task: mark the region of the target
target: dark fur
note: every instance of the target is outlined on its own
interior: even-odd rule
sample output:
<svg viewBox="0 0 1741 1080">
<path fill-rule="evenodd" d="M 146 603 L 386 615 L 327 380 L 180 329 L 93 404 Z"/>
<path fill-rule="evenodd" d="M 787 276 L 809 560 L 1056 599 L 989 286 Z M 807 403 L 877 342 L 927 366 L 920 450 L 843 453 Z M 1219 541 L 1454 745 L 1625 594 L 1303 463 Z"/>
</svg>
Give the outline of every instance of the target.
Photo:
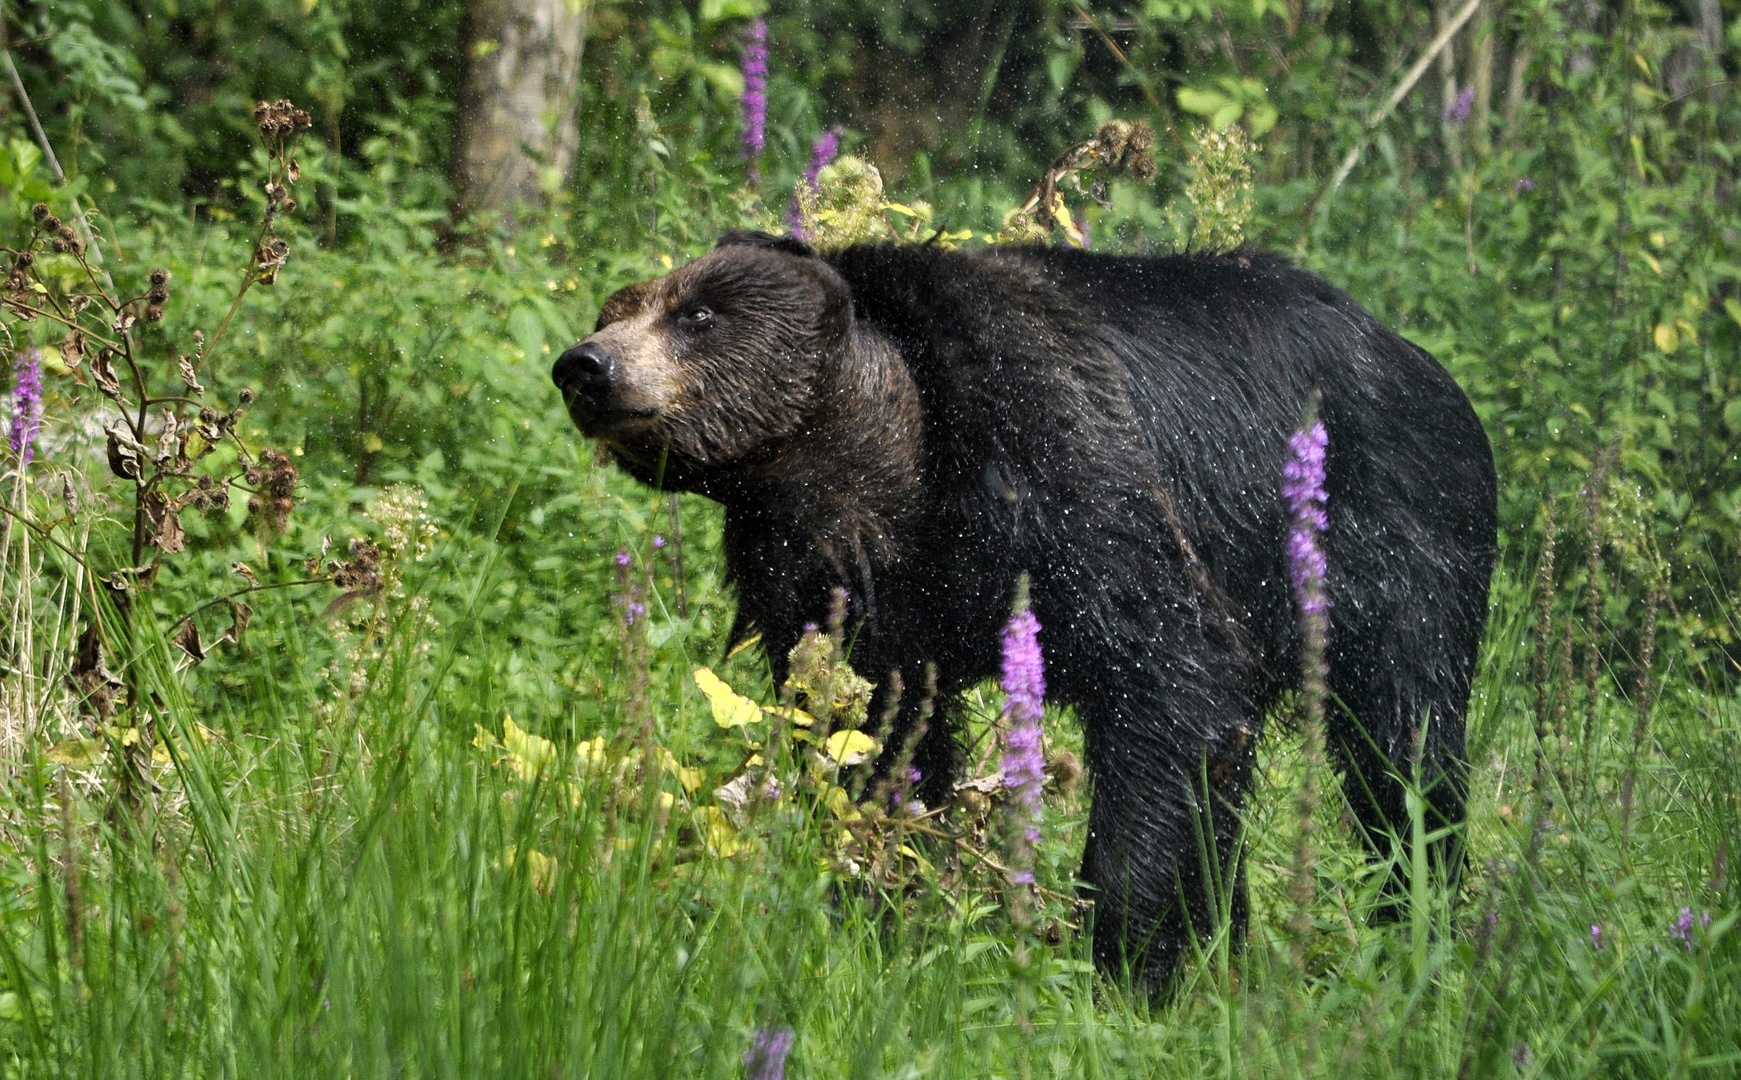
<svg viewBox="0 0 1741 1080">
<path fill-rule="evenodd" d="M 798 242 L 734 233 L 712 255 L 660 283 L 673 313 L 702 296 L 716 313 L 712 338 L 671 332 L 668 345 L 792 391 L 745 400 L 715 376 L 716 398 L 673 403 L 670 417 L 624 434 L 594 420 L 595 402 L 569 400 L 582 427 L 605 438 L 633 473 L 699 491 L 725 504 L 727 570 L 739 593 L 738 636 L 759 630 L 778 676 L 804 624 L 824 621 L 833 587 L 850 590 L 854 667 L 882 683 L 895 668 L 915 687 L 924 663 L 935 662 L 945 698 L 997 672 L 998 637 L 1018 574 L 1030 573 L 1051 699 L 1075 706 L 1083 724 L 1094 795 L 1082 877 L 1098 891 L 1094 956 L 1103 967 L 1164 985 L 1191 936 L 1209 929 L 1212 889 L 1202 873 L 1203 826 L 1210 822 L 1222 878 L 1231 882 L 1235 941 L 1244 935 L 1245 901 L 1236 830 L 1263 716 L 1298 673 L 1298 630 L 1282 555 L 1286 516 L 1279 489 L 1287 439 L 1314 389 L 1329 433 L 1330 685 L 1358 722 L 1333 705 L 1329 736 L 1354 810 L 1376 845 L 1408 829 L 1399 774 L 1420 776 L 1437 824 L 1462 822 L 1465 785 L 1463 725 L 1495 552 L 1495 480 L 1489 443 L 1466 398 L 1438 363 L 1321 279 L 1263 255 L 1134 258 L 1035 248 L 949 252 L 934 247 L 874 245 L 817 258 Z M 917 748 L 926 802 L 949 796 L 960 752 L 945 723 Z M 918 694 L 908 694 L 898 723 L 913 725 Z M 1460 856 L 1450 844 L 1439 855 L 1453 870 Z"/>
</svg>

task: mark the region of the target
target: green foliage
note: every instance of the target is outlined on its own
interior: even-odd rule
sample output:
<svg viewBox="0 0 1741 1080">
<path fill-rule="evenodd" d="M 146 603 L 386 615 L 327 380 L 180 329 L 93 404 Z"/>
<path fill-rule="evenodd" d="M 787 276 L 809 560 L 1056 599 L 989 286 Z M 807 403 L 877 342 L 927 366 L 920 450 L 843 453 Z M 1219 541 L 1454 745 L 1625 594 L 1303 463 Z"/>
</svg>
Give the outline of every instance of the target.
<svg viewBox="0 0 1741 1080">
<path fill-rule="evenodd" d="M 71 552 L 12 531 L 0 545 L 0 748 L 10 778 L 0 792 L 0 1056 L 17 1075 L 738 1075 L 752 1029 L 796 1029 L 792 1076 L 1719 1075 L 1735 1070 L 1741 987 L 1732 867 L 1741 823 L 1733 685 L 1741 512 L 1741 226 L 1736 209 L 1735 26 L 1708 58 L 1680 10 L 1523 3 L 1478 18 L 1452 48 L 1453 89 L 1473 87 L 1490 42 L 1489 95 L 1453 124 L 1437 65 L 1376 128 L 1365 125 L 1435 30 L 1424 5 L 1156 2 L 1125 6 L 823 3 L 770 11 L 769 146 L 753 188 L 738 143 L 742 3 L 595 5 L 577 104 L 582 150 L 573 182 L 548 211 L 505 226 L 451 218 L 445 161 L 463 54 L 460 0 L 59 1 L 6 9 L 20 71 L 71 179 L 58 187 L 19 111 L 0 114 L 0 233 L 15 237 L 38 200 L 66 219 L 86 207 L 117 281 L 167 267 L 175 295 L 158 333 L 177 341 L 224 318 L 263 206 L 246 114 L 256 96 L 317 102 L 297 211 L 280 222 L 294 256 L 237 314 L 207 392 L 257 391 L 243 436 L 284 448 L 302 475 L 285 533 L 267 544 L 242 507 L 187 519 L 188 549 L 142 602 L 130 678 L 160 719 L 153 792 L 134 815 L 113 806 L 116 747 L 77 708 L 64 679 L 94 598 L 74 552 L 106 572 L 126 564 L 132 508 L 104 493 L 101 435 L 62 372 L 48 371 L 43 445 L 22 484 L 7 458 L 0 499 L 57 529 Z M 1459 898 L 1423 891 L 1411 922 L 1367 926 L 1378 887 L 1332 793 L 1313 822 L 1317 883 L 1301 935 L 1293 887 L 1296 785 L 1333 792 L 1272 723 L 1248 835 L 1254 929 L 1243 955 L 1214 935 L 1173 1002 L 1154 1006 L 1091 973 L 1073 894 L 1086 803 L 1060 786 L 1046 805 L 1039 923 L 1011 919 L 998 889 L 950 870 L 995 792 L 967 791 L 935 826 L 841 803 L 842 775 L 803 739 L 754 649 L 722 657 L 730 615 L 715 507 L 638 488 L 575 437 L 547 374 L 613 289 L 678 265 L 734 225 L 779 228 L 815 136 L 832 122 L 887 189 L 848 199 L 838 166 L 805 210 L 853 217 L 857 235 L 986 239 L 1041 179 L 1026 227 L 1114 251 L 1255 244 L 1294 253 L 1434 353 L 1471 394 L 1499 458 L 1506 562 L 1471 723 L 1471 866 Z M 253 628 L 193 669 L 167 636 L 242 564 L 267 587 L 299 580 L 322 555 L 352 576 L 322 590 L 253 593 Z M 1113 117 L 1147 120 L 1160 173 L 1099 185 L 1068 158 Z M 740 813 L 729 797 L 757 791 L 761 755 L 810 800 Z M 978 756 L 996 735 L 996 693 L 970 691 L 968 740 Z M 1336 161 L 1364 138 L 1367 151 L 1340 190 L 1325 190 Z M 194 615 L 208 643 L 232 622 L 213 608 Z M 718 688 L 753 706 L 722 729 Z M 1080 741 L 1067 717 L 1049 718 L 1055 748 Z"/>
</svg>

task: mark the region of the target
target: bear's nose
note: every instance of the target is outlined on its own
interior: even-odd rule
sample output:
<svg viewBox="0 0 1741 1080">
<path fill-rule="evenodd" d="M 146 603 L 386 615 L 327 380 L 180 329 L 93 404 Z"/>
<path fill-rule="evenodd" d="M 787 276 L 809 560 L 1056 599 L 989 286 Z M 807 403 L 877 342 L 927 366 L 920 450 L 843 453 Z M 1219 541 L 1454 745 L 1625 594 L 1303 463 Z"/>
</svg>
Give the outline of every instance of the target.
<svg viewBox="0 0 1741 1080">
<path fill-rule="evenodd" d="M 553 366 L 552 377 L 555 384 L 564 391 L 583 392 L 594 391 L 609 386 L 614 380 L 617 365 L 610 353 L 596 343 L 588 341 L 579 344 L 563 352 Z"/>
</svg>

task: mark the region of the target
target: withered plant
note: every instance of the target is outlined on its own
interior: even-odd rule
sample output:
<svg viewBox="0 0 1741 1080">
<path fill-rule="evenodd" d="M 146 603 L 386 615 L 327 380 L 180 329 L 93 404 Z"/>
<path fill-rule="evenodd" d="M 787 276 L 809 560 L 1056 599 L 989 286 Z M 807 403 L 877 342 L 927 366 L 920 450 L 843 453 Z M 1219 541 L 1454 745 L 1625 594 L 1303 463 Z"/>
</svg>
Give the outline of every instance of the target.
<svg viewBox="0 0 1741 1080">
<path fill-rule="evenodd" d="M 263 184 L 266 206 L 232 302 L 212 334 L 196 328 L 184 342 L 159 327 L 170 298 L 170 273 L 154 268 L 135 285 L 118 284 L 90 247 L 95 235 L 85 220 L 63 221 L 44 202 L 34 205 L 28 234 L 17 247 L 0 247 L 10 265 L 0 289 L 0 308 L 7 322 L 40 325 L 6 327 L 12 341 L 59 338 L 59 355 L 82 396 L 105 418 L 106 461 L 132 513 L 124 564 L 100 569 L 56 533 L 65 521 L 38 521 L 19 516 L 25 526 L 85 565 L 92 592 L 69 678 L 83 711 L 121 750 L 120 794 L 131 802 L 144 789 L 154 741 L 152 706 L 140 693 L 135 661 L 140 643 L 139 600 L 153 585 L 165 559 L 187 549 L 184 513 L 223 514 L 237 491 L 247 498 L 250 520 L 266 539 L 283 534 L 296 501 L 297 471 L 287 454 L 269 447 L 252 450 L 242 436 L 241 421 L 257 395 L 244 386 L 223 402 L 201 382 L 213 376 L 218 348 L 250 289 L 274 284 L 291 251 L 278 226 L 297 206 L 291 190 L 301 176 L 295 154 L 300 135 L 311 123 L 308 113 L 282 100 L 257 104 L 253 114 L 269 160 Z M 324 555 L 309 562 L 310 577 L 263 583 L 243 561 L 231 567 L 245 584 L 204 601 L 170 626 L 173 641 L 193 664 L 207 655 L 195 617 L 212 608 L 226 610 L 230 620 L 218 641 L 238 642 L 253 613 L 242 597 L 252 592 L 331 580 L 343 567 L 324 563 Z M 121 674 L 112 673 L 106 658 L 116 660 Z M 99 603 L 98 582 L 109 602 Z"/>
</svg>

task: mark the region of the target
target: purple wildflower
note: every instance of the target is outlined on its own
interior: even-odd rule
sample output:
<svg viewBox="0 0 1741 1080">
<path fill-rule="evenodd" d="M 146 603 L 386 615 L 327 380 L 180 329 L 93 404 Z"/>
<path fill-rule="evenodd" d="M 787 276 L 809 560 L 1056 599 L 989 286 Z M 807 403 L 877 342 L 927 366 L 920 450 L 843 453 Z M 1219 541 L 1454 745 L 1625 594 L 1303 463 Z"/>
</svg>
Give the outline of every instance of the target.
<svg viewBox="0 0 1741 1080">
<path fill-rule="evenodd" d="M 766 1027 L 757 1029 L 752 1038 L 751 1044 L 744 1056 L 745 1080 L 784 1080 L 786 1058 L 793 1044 L 794 1032 L 788 1027 Z"/>
<path fill-rule="evenodd" d="M 1521 1072 L 1534 1068 L 1534 1058 L 1530 1047 L 1527 1042 L 1518 1044 L 1513 1053 L 1513 1059 L 1514 1067 Z"/>
<path fill-rule="evenodd" d="M 15 363 L 15 384 L 12 415 L 9 436 L 9 446 L 21 467 L 28 465 L 34 455 L 34 442 L 40 427 L 41 393 L 40 352 L 34 348 L 19 353 Z"/>
<path fill-rule="evenodd" d="M 768 54 L 766 44 L 766 22 L 759 17 L 752 21 L 745 33 L 746 43 L 742 65 L 744 88 L 742 99 L 745 155 L 750 161 L 750 173 L 752 180 L 758 179 L 759 161 L 765 147 L 765 129 L 767 106 L 767 94 Z"/>
<path fill-rule="evenodd" d="M 1589 931 L 1590 940 L 1593 947 L 1597 950 L 1602 949 L 1603 933 L 1603 929 L 1600 924 L 1591 924 Z"/>
<path fill-rule="evenodd" d="M 1514 193 L 1521 194 L 1532 192 L 1535 188 L 1535 181 L 1530 177 L 1524 176 L 1517 179 L 1514 185 Z"/>
<path fill-rule="evenodd" d="M 1327 431 L 1322 421 L 1315 421 L 1289 438 L 1289 458 L 1283 469 L 1282 494 L 1287 503 L 1291 519 L 1286 551 L 1288 568 L 1295 596 L 1299 604 L 1305 632 L 1321 650 L 1327 631 L 1328 600 L 1326 591 L 1327 559 L 1317 539 L 1328 526 L 1326 481 Z"/>
<path fill-rule="evenodd" d="M 1684 907 L 1679 911 L 1679 916 L 1670 929 L 1671 935 L 1680 940 L 1688 951 L 1694 950 L 1694 929 L 1695 925 L 1702 929 L 1710 924 L 1710 914 L 1699 915 L 1696 920 L 1692 908 Z"/>
<path fill-rule="evenodd" d="M 616 564 L 620 567 L 626 567 L 630 564 L 631 558 L 630 553 L 625 549 L 619 549 L 615 556 Z"/>
<path fill-rule="evenodd" d="M 665 538 L 660 534 L 655 534 L 652 540 L 652 547 L 656 550 L 662 549 L 666 544 Z"/>
<path fill-rule="evenodd" d="M 631 601 L 625 605 L 625 621 L 627 626 L 633 626 L 637 619 L 645 615 L 646 608 L 643 603 Z"/>
<path fill-rule="evenodd" d="M 836 124 L 824 131 L 813 143 L 810 161 L 805 174 L 805 181 L 813 190 L 817 185 L 820 172 L 831 163 L 838 154 L 843 131 L 840 125 Z"/>
<path fill-rule="evenodd" d="M 1468 87 L 1459 92 L 1454 101 L 1446 106 L 1443 113 L 1443 119 L 1445 123 L 1454 127 L 1459 126 L 1467 119 L 1471 111 L 1475 96 L 1474 88 Z"/>
<path fill-rule="evenodd" d="M 1012 881 L 1019 885 L 1033 884 L 1033 847 L 1041 836 L 1038 828 L 1044 773 L 1041 723 L 1045 690 L 1043 657 L 1038 639 L 1040 624 L 1025 602 L 1002 630 L 1002 666 L 1001 683 L 1006 696 L 1005 716 L 1009 719 L 1003 763 L 1004 785 L 1015 792 L 1011 842 Z"/>
<path fill-rule="evenodd" d="M 807 190 L 813 192 L 817 190 L 820 172 L 832 162 L 839 152 L 842 129 L 837 123 L 824 131 L 813 143 L 809 165 L 806 170 L 803 182 Z M 789 205 L 787 219 L 790 233 L 800 239 L 809 239 L 808 230 L 804 227 L 800 207 L 798 191 L 795 190 Z"/>
</svg>

